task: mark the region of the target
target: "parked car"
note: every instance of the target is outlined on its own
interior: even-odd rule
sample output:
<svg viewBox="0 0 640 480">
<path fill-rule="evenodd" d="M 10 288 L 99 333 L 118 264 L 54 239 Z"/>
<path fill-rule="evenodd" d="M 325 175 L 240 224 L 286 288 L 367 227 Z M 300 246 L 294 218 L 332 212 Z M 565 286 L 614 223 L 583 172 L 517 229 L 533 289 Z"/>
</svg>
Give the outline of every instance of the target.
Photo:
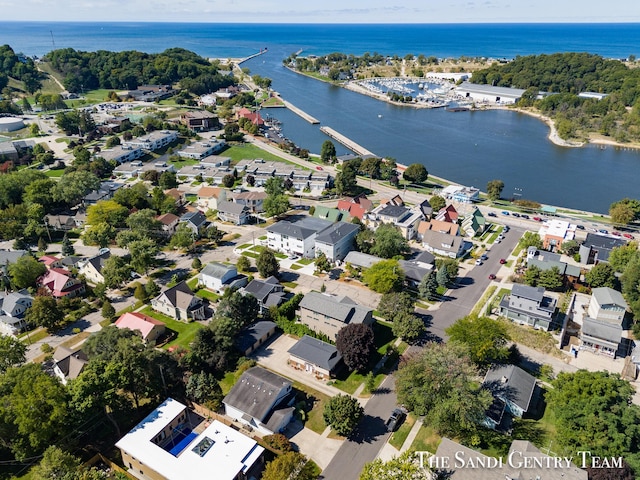
<svg viewBox="0 0 640 480">
<path fill-rule="evenodd" d="M 625 232 L 622 236 L 628 239 L 634 239 L 633 235 L 626 233 Z"/>
<path fill-rule="evenodd" d="M 502 264 L 506 264 L 506 259 L 500 259 L 499 263 Z"/>
<path fill-rule="evenodd" d="M 539 217 L 533 217 L 532 219 L 535 221 L 540 222 L 543 220 Z"/>
<path fill-rule="evenodd" d="M 605 229 L 599 229 L 599 231 L 598 229 L 599 233 L 606 234 L 610 233 Z"/>
<path fill-rule="evenodd" d="M 617 231 L 612 231 L 611 234 L 615 236 L 621 236 L 621 233 Z"/>
<path fill-rule="evenodd" d="M 480 258 L 476 260 L 475 263 L 476 266 L 479 266 L 483 264 L 482 260 Z"/>
<path fill-rule="evenodd" d="M 486 254 L 482 254 L 480 258 L 482 259 L 480 260 L 484 260 L 483 261 L 488 259 L 488 256 Z"/>
<path fill-rule="evenodd" d="M 405 413 L 401 409 L 397 408 L 393 410 L 393 411 L 386 423 L 387 429 L 390 432 L 394 432 L 401 424 L 405 417 Z"/>
<path fill-rule="evenodd" d="M 502 213 L 501 211 L 502 215 L 509 216 L 509 212 L 507 211 L 502 211 Z"/>
<path fill-rule="evenodd" d="M 495 280 L 496 279 L 496 275 L 495 274 L 491 274 L 487 277 L 491 280 Z"/>
<path fill-rule="evenodd" d="M 522 215 L 518 214 L 520 213 L 514 212 L 513 211 L 512 216 L 516 217 L 520 217 Z"/>
<path fill-rule="evenodd" d="M 581 230 L 585 230 L 585 227 L 582 225 L 579 224 L 575 226 L 577 227 L 577 228 Z"/>
<path fill-rule="evenodd" d="M 324 169 L 320 166 L 316 166 L 316 169 L 321 171 Z"/>
<path fill-rule="evenodd" d="M 522 213 L 521 218 L 526 219 L 528 220 L 529 218 L 529 216 L 525 214 L 523 214 Z"/>
<path fill-rule="evenodd" d="M 491 217 L 497 217 L 497 215 L 493 212 L 488 212 L 488 214 L 487 215 Z"/>
<path fill-rule="evenodd" d="M 296 255 L 292 254 L 293 255 L 289 255 L 288 259 L 293 260 L 297 260 L 300 258 Z"/>
</svg>

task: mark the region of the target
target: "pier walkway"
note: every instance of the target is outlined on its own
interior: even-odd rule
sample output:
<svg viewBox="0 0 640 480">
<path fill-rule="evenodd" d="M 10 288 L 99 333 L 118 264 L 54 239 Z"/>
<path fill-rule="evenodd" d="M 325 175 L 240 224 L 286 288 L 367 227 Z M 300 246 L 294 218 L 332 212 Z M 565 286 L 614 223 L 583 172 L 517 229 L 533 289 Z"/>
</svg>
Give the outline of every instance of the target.
<svg viewBox="0 0 640 480">
<path fill-rule="evenodd" d="M 353 141 L 331 128 L 329 127 L 323 126 L 319 128 L 325 134 L 334 139 L 354 152 L 359 155 L 375 155 L 370 151 Z"/>
<path fill-rule="evenodd" d="M 267 48 L 263 48 L 265 49 L 262 49 L 258 52 L 245 58 L 239 60 L 237 63 L 238 66 L 247 61 L 254 58 L 266 53 L 267 53 L 268 49 Z"/>
<path fill-rule="evenodd" d="M 320 121 L 310 115 L 289 102 L 285 100 L 283 100 L 284 105 L 290 110 L 301 117 L 302 118 L 312 124 L 318 124 L 321 122 Z"/>
</svg>

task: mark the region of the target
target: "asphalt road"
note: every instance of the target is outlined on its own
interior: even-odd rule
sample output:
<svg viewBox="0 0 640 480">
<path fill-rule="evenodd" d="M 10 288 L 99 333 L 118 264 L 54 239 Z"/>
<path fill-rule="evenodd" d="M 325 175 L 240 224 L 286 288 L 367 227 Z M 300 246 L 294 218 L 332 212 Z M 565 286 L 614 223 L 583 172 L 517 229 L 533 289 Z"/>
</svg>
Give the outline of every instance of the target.
<svg viewBox="0 0 640 480">
<path fill-rule="evenodd" d="M 380 386 L 377 393 L 370 398 L 365 407 L 365 415 L 353 436 L 345 441 L 322 474 L 319 478 L 326 480 L 357 480 L 365 463 L 370 462 L 375 459 L 379 451 L 385 444 L 389 436 L 385 423 L 393 410 L 398 405 L 394 389 L 394 377 L 389 375 Z"/>
</svg>

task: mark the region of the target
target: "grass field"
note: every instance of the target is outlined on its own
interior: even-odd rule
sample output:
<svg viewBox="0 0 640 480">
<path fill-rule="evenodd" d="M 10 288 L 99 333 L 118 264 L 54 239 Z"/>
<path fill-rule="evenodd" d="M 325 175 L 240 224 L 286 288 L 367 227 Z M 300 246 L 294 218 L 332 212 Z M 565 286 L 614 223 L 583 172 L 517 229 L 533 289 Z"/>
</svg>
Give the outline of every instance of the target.
<svg viewBox="0 0 640 480">
<path fill-rule="evenodd" d="M 62 177 L 64 173 L 64 169 L 58 169 L 56 170 L 47 170 L 44 172 L 47 177 L 54 178 L 58 178 Z"/>
<path fill-rule="evenodd" d="M 431 427 L 425 424 L 423 424 L 416 437 L 411 445 L 410 449 L 414 451 L 427 451 L 433 453 L 435 453 L 442 437 Z"/>
<path fill-rule="evenodd" d="M 205 327 L 201 324 L 196 322 L 187 323 L 175 320 L 167 316 L 157 313 L 149 305 L 140 312 L 165 323 L 167 328 L 178 334 L 176 338 L 163 347 L 166 349 L 173 346 L 179 346 L 188 349 L 190 344 L 195 338 L 197 331 Z"/>
<path fill-rule="evenodd" d="M 231 157 L 232 165 L 243 159 L 254 159 L 261 158 L 268 161 L 275 161 L 291 163 L 281 157 L 277 156 L 250 144 L 241 144 L 237 145 L 233 145 L 222 153 L 223 156 Z"/>
</svg>

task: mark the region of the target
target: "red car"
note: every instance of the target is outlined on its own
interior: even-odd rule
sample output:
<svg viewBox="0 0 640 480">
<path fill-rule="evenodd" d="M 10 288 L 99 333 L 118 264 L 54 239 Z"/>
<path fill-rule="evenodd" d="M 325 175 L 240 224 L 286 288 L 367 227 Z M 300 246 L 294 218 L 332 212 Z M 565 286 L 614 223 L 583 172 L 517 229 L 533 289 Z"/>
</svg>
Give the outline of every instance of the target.
<svg viewBox="0 0 640 480">
<path fill-rule="evenodd" d="M 502 264 L 506 264 L 506 260 L 504 259 L 500 259 L 499 263 Z"/>
<path fill-rule="evenodd" d="M 491 280 L 495 280 L 496 279 L 496 275 L 495 274 L 491 274 L 487 277 Z"/>
<path fill-rule="evenodd" d="M 612 231 L 611 234 L 615 236 L 621 236 L 621 233 L 616 231 Z"/>
<path fill-rule="evenodd" d="M 532 219 L 535 221 L 540 222 L 543 220 L 539 217 L 533 217 Z"/>
<path fill-rule="evenodd" d="M 628 239 L 634 239 L 633 235 L 626 233 L 624 233 L 623 236 L 624 237 Z"/>
<path fill-rule="evenodd" d="M 321 171 L 324 169 L 320 166 L 317 166 L 316 169 Z"/>
</svg>

